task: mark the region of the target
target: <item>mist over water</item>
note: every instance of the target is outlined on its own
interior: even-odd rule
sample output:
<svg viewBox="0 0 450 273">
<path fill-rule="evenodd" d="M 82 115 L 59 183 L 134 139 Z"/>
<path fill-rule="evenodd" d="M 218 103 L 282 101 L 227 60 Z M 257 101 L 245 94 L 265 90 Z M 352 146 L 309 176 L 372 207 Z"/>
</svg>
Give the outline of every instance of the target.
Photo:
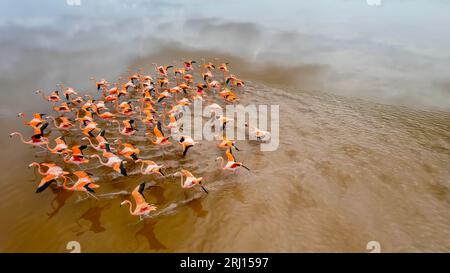
<svg viewBox="0 0 450 273">
<path fill-rule="evenodd" d="M 378 240 L 385 251 L 449 251 L 450 157 L 450 38 L 448 34 L 450 2 L 385 0 L 381 6 L 369 6 L 365 0 L 275 1 L 159 1 L 81 0 L 81 6 L 69 6 L 66 1 L 11 1 L 0 1 L 0 124 L 4 130 L 0 140 L 5 157 L 0 160 L 3 191 L 0 195 L 0 213 L 5 221 L 0 226 L 0 251 L 65 251 L 66 242 L 77 239 L 86 251 L 337 251 L 364 252 L 367 241 Z M 229 62 L 231 71 L 246 82 L 247 87 L 241 98 L 243 103 L 280 104 L 280 149 L 270 153 L 260 152 L 257 143 L 239 143 L 239 159 L 251 166 L 252 172 L 222 177 L 213 159 L 220 155 L 212 143 L 207 143 L 182 162 L 174 155 L 165 158 L 170 171 L 175 171 L 180 163 L 204 176 L 210 193 L 206 198 L 180 189 L 178 180 L 154 181 L 158 185 L 149 196 L 164 213 L 139 225 L 118 205 L 126 196 L 117 195 L 94 202 L 77 202 L 77 195 L 55 189 L 38 195 L 33 192 L 39 178 L 27 166 L 32 160 L 50 160 L 47 156 L 35 158 L 35 151 L 8 137 L 8 132 L 25 130 L 17 116 L 17 112 L 49 111 L 47 103 L 33 93 L 37 89 L 50 91 L 60 82 L 81 92 L 96 92 L 90 77 L 105 78 L 112 82 L 127 74 L 129 68 L 153 73 L 151 63 L 170 64 L 186 59 L 194 59 L 200 62 L 202 58 L 216 63 Z M 114 180 L 105 169 L 99 168 L 93 171 L 100 177 L 102 193 L 132 190 L 138 182 L 149 179 L 136 176 Z M 142 142 L 152 159 L 160 160 L 161 156 L 149 143 Z"/>
<path fill-rule="evenodd" d="M 86 77 L 94 74 L 117 75 L 135 59 L 150 54 L 172 49 L 189 52 L 210 51 L 212 56 L 223 54 L 253 65 L 246 72 L 254 75 L 256 70 L 269 72 L 255 79 L 277 84 L 294 85 L 301 89 L 316 90 L 361 97 L 390 104 L 399 104 L 428 109 L 446 110 L 450 109 L 450 95 L 448 74 L 450 57 L 450 37 L 446 35 L 450 21 L 447 15 L 450 10 L 450 3 L 443 1 L 383 1 L 381 6 L 371 6 L 362 0 L 340 1 L 289 1 L 281 4 L 275 1 L 228 1 L 224 2 L 198 1 L 82 1 L 80 6 L 69 6 L 64 0 L 58 1 L 21 1 L 19 5 L 14 1 L 2 1 L 0 26 L 2 59 L 0 63 L 1 81 L 6 82 L 31 72 L 38 77 L 36 87 L 49 88 L 54 81 L 61 81 L 70 84 L 81 84 Z"/>
</svg>

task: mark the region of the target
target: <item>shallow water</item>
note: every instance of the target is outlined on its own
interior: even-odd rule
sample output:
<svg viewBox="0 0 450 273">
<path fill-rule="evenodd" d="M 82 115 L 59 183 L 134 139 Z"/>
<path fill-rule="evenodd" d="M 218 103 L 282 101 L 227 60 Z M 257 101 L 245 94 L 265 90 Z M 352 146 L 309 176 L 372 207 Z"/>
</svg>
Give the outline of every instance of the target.
<svg viewBox="0 0 450 273">
<path fill-rule="evenodd" d="M 3 149 L 0 198 L 2 221 L 0 225 L 0 251 L 65 252 L 67 241 L 79 241 L 84 252 L 98 252 L 267 251 L 327 251 L 364 252 L 367 242 L 374 240 L 381 242 L 382 251 L 450 251 L 450 221 L 448 215 L 450 204 L 450 94 L 448 90 L 448 36 L 443 35 L 447 18 L 442 14 L 450 6 L 444 1 L 415 2 L 387 1 L 379 8 L 367 6 L 364 1 L 325 1 L 314 4 L 303 2 L 277 9 L 270 17 L 267 12 L 276 4 L 269 1 L 257 6 L 250 2 L 233 14 L 229 6 L 206 5 L 200 1 L 187 6 L 182 2 L 154 3 L 151 7 L 140 1 L 125 1 L 124 7 L 113 1 L 98 3 L 83 1 L 79 8 L 45 1 L 24 11 L 11 2 L 2 2 L 10 11 L 0 24 L 1 72 L 1 102 L 0 123 L 4 132 L 0 138 Z M 48 107 L 32 90 L 53 88 L 59 81 L 86 92 L 94 92 L 90 76 L 103 77 L 112 80 L 127 73 L 128 66 L 150 71 L 151 62 L 166 63 L 187 58 L 230 61 L 231 70 L 246 80 L 247 86 L 240 99 L 245 103 L 280 104 L 280 147 L 275 152 L 261 152 L 257 143 L 239 141 L 237 157 L 253 170 L 225 176 L 217 169 L 215 160 L 222 152 L 214 148 L 215 143 L 204 142 L 191 150 L 186 160 L 178 155 L 166 154 L 143 142 L 147 148 L 142 156 L 165 162 L 169 174 L 181 165 L 202 176 L 210 193 L 206 196 L 200 191 L 185 191 L 180 188 L 178 179 L 158 179 L 136 175 L 112 179 L 108 168 L 96 168 L 91 170 L 100 180 L 99 194 L 118 193 L 95 200 L 78 200 L 81 195 L 53 189 L 35 195 L 35 187 L 40 177 L 27 167 L 30 162 L 51 159 L 42 154 L 35 158 L 35 150 L 7 137 L 10 132 L 25 129 L 15 115 L 20 111 L 42 111 Z M 148 201 L 156 203 L 160 211 L 152 218 L 139 222 L 118 204 L 128 196 L 120 191 L 130 191 L 141 181 L 156 183 L 147 193 Z M 293 16 L 294 11 L 304 11 L 303 20 Z M 381 32 L 390 23 L 396 23 L 386 32 Z M 419 28 L 425 31 L 419 33 L 411 30 Z"/>
</svg>

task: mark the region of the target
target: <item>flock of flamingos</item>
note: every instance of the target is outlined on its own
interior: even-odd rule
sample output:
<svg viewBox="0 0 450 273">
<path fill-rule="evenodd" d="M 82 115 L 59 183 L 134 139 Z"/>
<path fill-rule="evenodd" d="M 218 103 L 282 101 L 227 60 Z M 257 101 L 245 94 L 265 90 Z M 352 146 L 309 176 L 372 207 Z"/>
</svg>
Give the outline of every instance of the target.
<svg viewBox="0 0 450 273">
<path fill-rule="evenodd" d="M 182 188 L 200 187 L 207 195 L 207 190 L 202 183 L 202 177 L 197 177 L 188 170 L 182 169 L 172 174 L 164 174 L 163 165 L 140 157 L 140 149 L 133 144 L 133 138 L 143 125 L 146 131 L 144 138 L 162 149 L 177 141 L 179 145 L 179 156 L 183 158 L 196 143 L 190 135 L 184 135 L 177 121 L 182 116 L 184 107 L 189 107 L 194 100 L 210 101 L 210 109 L 222 109 L 221 105 L 238 102 L 237 92 L 243 92 L 244 82 L 229 72 L 228 63 L 219 64 L 218 69 L 212 62 L 199 65 L 194 61 L 188 60 L 180 67 L 154 65 L 157 77 L 142 73 L 131 73 L 125 83 L 120 77 L 118 83 L 110 84 L 104 79 L 97 81 L 92 78 L 96 85 L 97 99 L 87 94 L 82 96 L 72 88 L 59 85 L 60 90 L 45 94 L 41 90 L 35 92 L 51 103 L 55 116 L 35 112 L 32 118 L 28 118 L 23 112 L 18 114 L 25 124 L 35 130 L 30 140 L 26 141 L 20 132 L 12 132 L 10 136 L 18 135 L 22 142 L 42 149 L 49 155 L 53 155 L 63 160 L 65 168 L 74 167 L 67 170 L 51 161 L 41 163 L 33 162 L 28 166 L 37 168 L 38 172 L 43 176 L 35 192 L 40 193 L 51 185 L 70 191 L 84 192 L 88 197 L 97 198 L 94 190 L 100 187 L 85 167 L 91 161 L 97 158 L 101 165 L 108 167 L 119 176 L 127 176 L 127 162 L 141 164 L 140 173 L 144 175 L 169 176 L 180 176 Z M 221 157 L 216 158 L 222 169 L 234 172 L 240 167 L 250 170 L 241 162 L 236 161 L 233 153 L 239 151 L 234 142 L 226 137 L 225 130 L 228 119 L 222 115 L 217 115 L 212 111 L 219 124 L 223 133 L 219 139 L 218 148 L 225 150 L 226 160 Z M 131 200 L 122 201 L 121 205 L 129 205 L 129 211 L 133 215 L 144 217 L 156 210 L 156 206 L 146 202 L 144 192 L 149 186 L 145 183 L 141 183 L 130 193 L 135 201 L 134 210 Z M 249 133 L 253 133 L 259 141 L 268 133 L 255 127 L 249 127 Z M 60 135 L 52 140 L 48 136 L 54 131 L 61 131 Z M 70 138 L 76 145 L 69 147 L 65 138 Z M 194 71 L 199 70 L 199 80 L 195 81 Z M 94 152 L 89 156 L 84 154 L 87 148 Z M 218 70 L 219 76 L 213 73 Z M 111 142 L 109 136 L 114 137 Z M 140 128 L 137 123 L 142 123 Z"/>
</svg>

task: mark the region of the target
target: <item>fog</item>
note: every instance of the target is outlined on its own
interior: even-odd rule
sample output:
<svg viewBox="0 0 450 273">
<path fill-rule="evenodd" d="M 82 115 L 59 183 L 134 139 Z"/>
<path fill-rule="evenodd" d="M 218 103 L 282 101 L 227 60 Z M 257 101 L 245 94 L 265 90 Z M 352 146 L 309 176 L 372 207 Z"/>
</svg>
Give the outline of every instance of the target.
<svg viewBox="0 0 450 273">
<path fill-rule="evenodd" d="M 450 54 L 450 39 L 448 33 L 450 3 L 446 1 L 382 1 L 382 6 L 370 6 L 363 0 L 333 1 L 218 1 L 94 1 L 82 0 L 80 6 L 69 5 L 67 1 L 1 1 L 0 6 L 0 76 L 2 104 L 7 96 L 22 100 L 34 89 L 48 89 L 61 82 L 80 88 L 90 87 L 89 76 L 116 77 L 126 71 L 130 65 L 140 63 L 145 68 L 150 66 L 139 61 L 143 57 L 166 56 L 159 61 L 171 62 L 194 56 L 209 58 L 230 58 L 239 63 L 239 71 L 248 79 L 310 91 L 319 90 L 347 96 L 356 96 L 379 102 L 435 110 L 450 110 L 450 81 L 448 77 Z M 1 105 L 3 114 L 8 113 L 8 105 Z M 169 55 L 178 52 L 176 59 Z"/>
</svg>

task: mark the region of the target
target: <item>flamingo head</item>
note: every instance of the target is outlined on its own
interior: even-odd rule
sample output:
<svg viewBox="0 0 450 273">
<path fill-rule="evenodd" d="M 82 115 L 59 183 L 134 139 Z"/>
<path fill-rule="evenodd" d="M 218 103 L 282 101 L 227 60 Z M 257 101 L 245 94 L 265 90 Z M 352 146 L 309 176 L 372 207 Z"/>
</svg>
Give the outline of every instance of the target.
<svg viewBox="0 0 450 273">
<path fill-rule="evenodd" d="M 195 184 L 202 185 L 202 183 L 203 177 L 200 177 L 196 179 L 192 182 Z"/>
<path fill-rule="evenodd" d="M 39 163 L 35 162 L 34 162 L 28 165 L 30 166 L 27 167 L 39 166 Z"/>
</svg>

